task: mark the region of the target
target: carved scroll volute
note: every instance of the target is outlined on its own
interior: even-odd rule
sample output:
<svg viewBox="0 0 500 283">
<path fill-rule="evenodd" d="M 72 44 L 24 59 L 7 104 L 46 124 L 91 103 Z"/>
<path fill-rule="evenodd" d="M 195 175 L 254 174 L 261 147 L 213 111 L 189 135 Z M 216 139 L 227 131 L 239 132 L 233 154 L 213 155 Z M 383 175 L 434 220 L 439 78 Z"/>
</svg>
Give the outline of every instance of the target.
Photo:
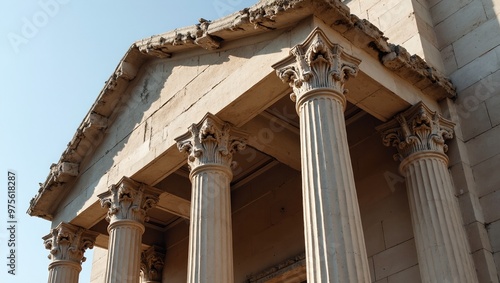
<svg viewBox="0 0 500 283">
<path fill-rule="evenodd" d="M 55 228 L 51 230 L 51 233 L 43 237 L 45 248 L 50 251 L 48 258 L 54 261 L 71 261 L 79 264 L 85 261 L 84 252 L 88 249 L 92 249 L 98 233 L 81 228 L 68 223 L 61 223 Z"/>
<path fill-rule="evenodd" d="M 290 52 L 290 56 L 272 66 L 282 81 L 288 83 L 293 89 L 291 99 L 299 104 L 303 95 L 314 89 L 329 89 L 344 95 L 347 91 L 344 87 L 345 82 L 351 77 L 357 76 L 358 70 L 358 66 L 361 61 L 345 52 L 343 47 L 330 41 L 322 30 L 316 27 L 304 42 L 293 47 Z"/>
<path fill-rule="evenodd" d="M 161 190 L 136 182 L 129 178 L 123 177 L 116 185 L 112 185 L 108 191 L 99 195 L 102 206 L 108 208 L 108 212 L 106 218 L 109 222 L 113 222 L 117 220 L 133 220 L 143 224 L 147 220 L 147 211 L 155 206 L 159 200 L 159 196 L 162 192 Z"/>
<path fill-rule="evenodd" d="M 245 149 L 247 138 L 247 134 L 234 128 L 228 123 L 224 122 L 212 114 L 208 113 L 200 123 L 191 125 L 186 134 L 177 138 L 176 140 L 180 151 L 188 154 L 188 164 L 191 170 L 203 165 L 211 164 L 214 165 L 221 165 L 231 167 L 233 154 L 237 151 Z"/>
<path fill-rule="evenodd" d="M 453 138 L 453 133 L 454 123 L 442 117 L 438 112 L 431 111 L 424 103 L 420 102 L 415 105 L 406 111 L 397 115 L 394 119 L 389 122 L 378 127 L 377 129 L 382 135 L 384 145 L 397 147 L 398 153 L 393 157 L 397 160 L 401 161 L 415 153 L 422 152 L 433 152 L 445 155 L 447 148 L 444 140 Z"/>
</svg>

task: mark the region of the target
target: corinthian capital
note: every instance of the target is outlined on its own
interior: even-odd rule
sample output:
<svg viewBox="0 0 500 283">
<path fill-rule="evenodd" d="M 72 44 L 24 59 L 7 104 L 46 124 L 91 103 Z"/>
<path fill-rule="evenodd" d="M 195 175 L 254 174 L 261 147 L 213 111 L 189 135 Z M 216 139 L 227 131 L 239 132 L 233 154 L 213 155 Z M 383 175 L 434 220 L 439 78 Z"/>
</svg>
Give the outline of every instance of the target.
<svg viewBox="0 0 500 283">
<path fill-rule="evenodd" d="M 340 94 L 345 94 L 344 84 L 350 76 L 356 76 L 358 71 L 358 66 L 361 61 L 345 52 L 342 46 L 332 43 L 320 28 L 315 28 L 305 41 L 304 43 L 297 45 L 291 49 L 290 56 L 272 66 L 277 72 L 278 76 L 292 87 L 294 92 L 291 96 L 292 100 L 299 102 L 302 95 L 311 90 L 322 88 L 331 89 Z"/>
<path fill-rule="evenodd" d="M 164 259 L 165 254 L 159 251 L 160 250 L 156 247 L 153 246 L 148 249 L 142 252 L 141 257 L 142 282 L 162 282 L 162 272 L 164 264 Z"/>
<path fill-rule="evenodd" d="M 53 261 L 60 261 L 58 260 L 71 261 L 80 264 L 85 261 L 84 252 L 88 249 L 92 249 L 98 233 L 86 230 L 86 229 L 67 223 L 60 223 L 57 227 L 51 230 L 51 233 L 43 237 L 45 247 L 50 251 L 49 258 Z"/>
<path fill-rule="evenodd" d="M 228 123 L 224 122 L 212 114 L 207 113 L 201 122 L 190 126 L 187 133 L 181 136 L 176 139 L 178 147 L 180 151 L 188 154 L 188 164 L 191 170 L 203 165 L 211 164 L 222 165 L 229 167 L 232 165 L 232 161 L 233 153 L 239 150 L 243 150 L 246 146 L 247 134 L 234 128 Z"/>
<path fill-rule="evenodd" d="M 102 206 L 108 208 L 108 212 L 106 218 L 109 222 L 113 222 L 117 220 L 133 220 L 142 224 L 148 220 L 146 215 L 147 211 L 155 206 L 159 200 L 159 195 L 163 192 L 160 190 L 149 186 L 145 184 L 139 183 L 127 177 L 123 177 L 116 185 L 112 185 L 107 192 L 98 195 Z"/>
<path fill-rule="evenodd" d="M 443 154 L 448 150 L 444 140 L 453 138 L 453 131 L 454 123 L 442 117 L 439 113 L 431 111 L 424 103 L 420 102 L 409 109 L 399 114 L 392 120 L 376 128 L 382 135 L 384 146 L 393 146 L 397 148 L 398 152 L 395 156 L 396 159 L 401 161 L 413 154 L 419 152 L 433 152 Z"/>
</svg>

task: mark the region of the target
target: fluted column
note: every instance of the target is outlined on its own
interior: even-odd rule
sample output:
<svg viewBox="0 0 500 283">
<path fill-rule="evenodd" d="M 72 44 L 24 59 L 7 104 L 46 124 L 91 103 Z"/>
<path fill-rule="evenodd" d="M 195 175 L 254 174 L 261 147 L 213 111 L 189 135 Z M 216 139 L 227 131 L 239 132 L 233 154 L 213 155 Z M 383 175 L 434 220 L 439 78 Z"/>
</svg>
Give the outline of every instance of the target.
<svg viewBox="0 0 500 283">
<path fill-rule="evenodd" d="M 234 281 L 233 270 L 232 227 L 230 197 L 230 182 L 232 178 L 231 166 L 233 153 L 245 147 L 246 135 L 220 120 L 209 112 L 201 122 L 190 127 L 188 133 L 176 139 L 180 151 L 188 154 L 188 163 L 190 170 L 190 178 L 192 185 L 190 229 L 188 265 L 188 277 L 187 282 L 192 283 L 198 282 L 211 283 L 225 282 L 230 283 Z"/>
<path fill-rule="evenodd" d="M 82 268 L 81 263 L 85 261 L 84 253 L 86 249 L 93 248 L 94 243 L 98 233 L 86 230 L 68 223 L 60 223 L 56 228 L 51 230 L 51 233 L 43 237 L 45 246 L 50 252 L 49 257 L 52 261 L 49 265 L 49 272 L 48 283 L 77 283 L 79 280 L 79 274 Z"/>
<path fill-rule="evenodd" d="M 142 235 L 145 230 L 144 223 L 147 219 L 146 212 L 157 204 L 161 190 L 136 182 L 129 178 L 123 177 L 117 185 L 113 185 L 108 191 L 98 196 L 101 201 L 101 205 L 108 208 L 107 220 L 109 221 L 108 231 L 109 235 L 108 254 L 105 278 L 105 283 L 138 283 L 140 275 L 140 265 L 141 257 Z"/>
<path fill-rule="evenodd" d="M 162 274 L 164 263 L 164 258 L 165 254 L 160 251 L 158 247 L 153 246 L 148 249 L 142 252 L 141 259 L 142 283 L 162 283 Z"/>
<path fill-rule="evenodd" d="M 444 282 L 463 283 L 478 282 L 471 256 L 469 252 L 468 244 L 452 182 L 448 170 L 448 158 L 445 153 L 447 148 L 444 140 L 453 138 L 453 123 L 445 119 L 437 113 L 430 110 L 427 106 L 420 102 L 408 110 L 396 116 L 397 118 L 377 128 L 381 132 L 385 146 L 394 146 L 399 150 L 395 157 L 401 161 L 400 170 L 405 177 L 413 226 L 422 282 L 431 282 L 440 283 Z"/>
<path fill-rule="evenodd" d="M 360 61 L 344 52 L 343 48 L 339 45 L 331 43 L 322 31 L 316 28 L 304 42 L 291 49 L 291 56 L 273 66 L 282 80 L 289 83 L 293 89 L 291 97 L 296 103 L 296 107 L 300 120 L 302 183 L 306 248 L 307 281 L 320 283 L 329 282 L 370 282 L 369 268 L 354 180 L 347 139 L 344 114 L 346 104 L 344 84 L 348 77 L 356 75 Z"/>
</svg>

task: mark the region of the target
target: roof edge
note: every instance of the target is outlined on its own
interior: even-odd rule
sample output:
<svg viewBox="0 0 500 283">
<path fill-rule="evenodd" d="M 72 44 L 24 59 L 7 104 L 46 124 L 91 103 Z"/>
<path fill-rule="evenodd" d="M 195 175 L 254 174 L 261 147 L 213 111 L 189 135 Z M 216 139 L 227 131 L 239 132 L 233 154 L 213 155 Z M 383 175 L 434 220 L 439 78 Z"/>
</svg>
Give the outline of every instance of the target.
<svg viewBox="0 0 500 283">
<path fill-rule="evenodd" d="M 388 40 L 378 28 L 366 20 L 350 14 L 350 9 L 339 0 L 262 0 L 253 6 L 214 21 L 200 19 L 198 24 L 178 29 L 134 42 L 120 61 L 114 72 L 106 82 L 99 95 L 77 130 L 57 164 L 52 164 L 50 172 L 47 178 L 31 201 L 27 213 L 32 216 L 37 216 L 49 220 L 65 192 L 80 174 L 79 167 L 81 162 L 99 145 L 110 122 L 111 117 L 121 94 L 135 77 L 142 65 L 151 58 L 170 58 L 175 53 L 198 47 L 213 50 L 220 48 L 224 41 L 229 41 L 275 29 L 285 27 L 293 22 L 309 15 L 314 14 L 331 25 L 331 27 L 355 44 L 360 46 L 378 59 L 380 63 L 437 100 L 456 97 L 456 91 L 451 81 L 417 55 L 411 55 L 402 46 L 390 44 Z M 279 20 L 286 13 L 286 20 Z"/>
</svg>

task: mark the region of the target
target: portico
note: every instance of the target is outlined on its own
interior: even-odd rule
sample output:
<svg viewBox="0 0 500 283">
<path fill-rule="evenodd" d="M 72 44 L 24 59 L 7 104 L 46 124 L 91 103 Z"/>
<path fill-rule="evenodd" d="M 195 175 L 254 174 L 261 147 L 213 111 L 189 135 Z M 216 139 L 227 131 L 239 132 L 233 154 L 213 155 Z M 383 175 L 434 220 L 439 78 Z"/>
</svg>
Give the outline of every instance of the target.
<svg viewBox="0 0 500 283">
<path fill-rule="evenodd" d="M 78 134 L 49 177 L 30 208 L 31 214 L 84 229 L 104 257 L 95 259 L 97 282 L 368 282 L 411 277 L 424 282 L 460 282 L 478 282 L 447 165 L 446 140 L 453 138 L 454 124 L 444 116 L 441 104 L 455 95 L 451 83 L 420 59 L 410 57 L 403 48 L 390 45 L 375 27 L 350 15 L 342 3 L 329 4 L 324 1 L 303 1 L 312 7 L 291 7 L 261 2 L 246 15 L 255 22 L 257 13 L 262 13 L 260 25 L 269 25 L 272 29 L 254 30 L 252 21 L 236 14 L 231 24 L 226 21 L 198 24 L 198 34 L 182 30 L 136 42 L 127 53 L 79 129 Z M 60 280 L 51 275 L 48 282 L 78 282 L 77 261 L 71 279 Z M 393 148 L 386 148 L 383 144 L 396 146 L 401 164 L 392 161 Z M 76 164 L 76 172 L 67 172 L 65 163 Z M 179 34 L 196 36 L 178 41 Z M 272 16 L 267 12 L 272 6 L 278 11 Z"/>
</svg>

